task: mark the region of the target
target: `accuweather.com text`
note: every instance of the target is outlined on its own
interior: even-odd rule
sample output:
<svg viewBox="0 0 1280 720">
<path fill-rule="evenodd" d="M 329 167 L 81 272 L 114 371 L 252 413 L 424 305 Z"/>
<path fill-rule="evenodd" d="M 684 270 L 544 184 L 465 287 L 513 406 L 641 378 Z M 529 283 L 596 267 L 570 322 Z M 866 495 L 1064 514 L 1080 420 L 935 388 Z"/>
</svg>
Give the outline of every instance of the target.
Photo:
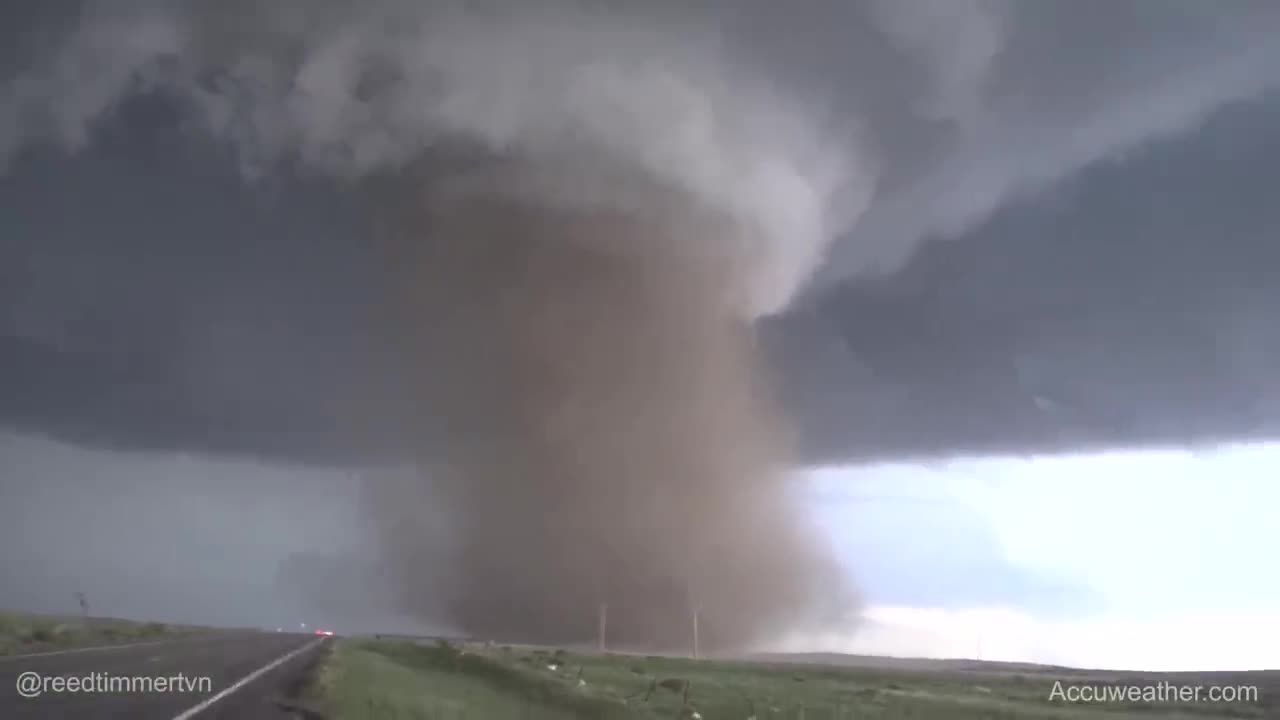
<svg viewBox="0 0 1280 720">
<path fill-rule="evenodd" d="M 1112 685 L 1066 684 L 1058 680 L 1052 688 L 1048 700 L 1071 703 L 1258 703 L 1260 698 L 1259 687 L 1247 685 L 1181 685 L 1166 681 L 1145 685 Z"/>
</svg>

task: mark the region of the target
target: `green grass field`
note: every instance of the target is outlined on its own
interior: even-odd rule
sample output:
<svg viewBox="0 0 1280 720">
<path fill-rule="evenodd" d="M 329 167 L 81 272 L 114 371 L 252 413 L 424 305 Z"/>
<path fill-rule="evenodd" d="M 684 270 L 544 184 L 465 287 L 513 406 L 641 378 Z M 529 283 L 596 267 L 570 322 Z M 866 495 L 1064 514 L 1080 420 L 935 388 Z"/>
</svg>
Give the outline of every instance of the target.
<svg viewBox="0 0 1280 720">
<path fill-rule="evenodd" d="M 394 718 L 402 720 L 476 720 L 587 718 L 699 718 L 703 720 L 903 718 L 950 720 L 1018 718 L 1276 718 L 1280 680 L 1274 673 L 1251 674 L 1253 684 L 1263 684 L 1260 703 L 1212 704 L 1107 703 L 1070 705 L 1048 700 L 1057 676 L 1044 672 L 1032 673 L 892 670 L 832 665 L 706 661 L 650 656 L 575 654 L 560 650 L 349 638 L 338 643 L 318 674 L 311 704 L 330 720 Z M 1158 682 L 1158 676 L 1114 677 L 1109 682 L 1126 685 Z M 1066 675 L 1062 682 L 1098 684 L 1099 680 Z M 1189 684 L 1194 680 L 1170 678 L 1170 682 Z"/>
<path fill-rule="evenodd" d="M 110 618 L 88 618 L 7 612 L 0 612 L 0 656 L 24 653 L 34 653 L 76 648 L 141 642 L 197 632 L 198 628 L 153 622 L 140 622 Z"/>
</svg>

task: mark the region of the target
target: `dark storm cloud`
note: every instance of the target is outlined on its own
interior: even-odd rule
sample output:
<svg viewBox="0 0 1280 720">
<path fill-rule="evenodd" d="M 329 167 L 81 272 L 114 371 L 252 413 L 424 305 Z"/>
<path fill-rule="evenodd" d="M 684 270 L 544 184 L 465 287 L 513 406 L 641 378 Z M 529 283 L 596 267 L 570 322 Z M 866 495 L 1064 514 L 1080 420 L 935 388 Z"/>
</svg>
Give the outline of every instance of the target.
<svg viewBox="0 0 1280 720">
<path fill-rule="evenodd" d="M 1280 305 L 1273 269 L 1280 265 L 1280 248 L 1273 240 L 1280 218 L 1268 192 L 1280 182 L 1280 97 L 1225 110 L 1190 140 L 1164 145 L 1100 166 L 996 218 L 955 243 L 932 244 L 898 275 L 827 290 L 769 329 L 778 338 L 791 400 L 814 455 L 827 458 L 1035 452 L 1274 439 L 1280 434 L 1280 387 L 1273 376 L 1280 363 L 1280 333 L 1269 319 Z M 802 355 L 784 349 L 805 344 L 811 351 Z"/>
<path fill-rule="evenodd" d="M 854 175 L 874 177 L 875 196 L 864 214 L 850 219 L 809 297 L 762 331 L 788 383 L 787 402 L 812 458 L 1029 449 L 1267 434 L 1274 423 L 1274 392 L 1262 379 L 1275 350 L 1265 315 L 1274 302 L 1263 282 L 1239 288 L 1237 273 L 1265 268 L 1270 205 L 1251 188 L 1273 187 L 1275 107 L 1264 103 L 1228 111 L 1236 120 L 1196 126 L 1225 102 L 1257 95 L 1274 82 L 1274 5 L 1248 2 L 1209 12 L 1196 3 L 1134 2 L 1104 9 L 1065 3 L 813 3 L 783 14 L 753 2 L 718 15 L 715 3 L 657 11 L 715 20 L 730 57 L 745 70 L 792 86 L 837 137 L 859 139 Z M 188 107 L 155 93 L 127 100 L 134 70 L 181 44 L 152 3 L 98 4 L 77 25 L 42 4 L 9 11 L 5 63 L 12 80 L 3 129 L 12 159 L 0 193 L 0 296 L 7 424 L 86 441 L 137 447 L 191 447 L 328 461 L 356 456 L 355 444 L 406 447 L 403 417 L 415 412 L 396 391 L 398 331 L 369 295 L 385 278 L 385 260 L 360 237 L 372 210 L 357 197 L 313 174 L 280 172 L 250 187 L 238 176 L 244 157 L 277 134 L 232 132 L 233 150 L 201 141 Z M 1068 191 L 1048 183 L 1118 150 L 1137 153 L 1125 165 L 1084 174 Z M 885 280 L 873 272 L 902 265 L 922 239 L 938 234 L 961 238 L 928 248 L 906 270 Z M 1046 187 L 1046 197 L 983 224 L 990 210 Z M 360 443 L 351 440 L 349 396 L 361 396 Z M 343 4 L 330 3 L 318 27 L 342 27 Z M 51 138 L 83 149 L 70 156 L 40 142 Z"/>
</svg>

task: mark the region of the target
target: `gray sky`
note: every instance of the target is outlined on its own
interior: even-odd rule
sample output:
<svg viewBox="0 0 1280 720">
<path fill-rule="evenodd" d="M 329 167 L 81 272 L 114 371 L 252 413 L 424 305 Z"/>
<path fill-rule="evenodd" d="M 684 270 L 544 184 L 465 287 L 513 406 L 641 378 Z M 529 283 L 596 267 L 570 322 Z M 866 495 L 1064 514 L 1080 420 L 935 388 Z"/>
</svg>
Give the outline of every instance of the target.
<svg viewBox="0 0 1280 720">
<path fill-rule="evenodd" d="M 1173 449 L 1024 457 L 964 457 L 928 465 L 892 463 L 814 471 L 815 509 L 869 596 L 868 623 L 856 632 L 834 630 L 791 639 L 796 646 L 849 652 L 1027 661 L 1080 667 L 1171 670 L 1276 668 L 1280 663 L 1276 642 L 1280 627 L 1277 580 L 1265 570 L 1280 540 L 1270 516 L 1276 489 L 1272 472 L 1280 447 L 1270 444 L 1226 446 L 1199 454 Z"/>
<path fill-rule="evenodd" d="M 33 557 L 4 541 L 0 605 L 53 606 L 105 562 L 93 552 L 126 553 L 164 589 L 178 576 L 239 585 L 240 607 L 212 593 L 202 617 L 256 622 L 259 595 L 272 597 L 271 617 L 298 610 L 272 589 L 278 562 L 294 551 L 341 557 L 362 541 L 358 523 L 335 510 L 356 503 L 348 471 L 401 462 L 412 445 L 404 430 L 422 410 L 402 393 L 404 319 L 387 312 L 379 293 L 395 270 L 368 237 L 383 219 L 385 183 L 411 161 L 447 173 L 454 143 L 560 153 L 563 137 L 586 135 L 678 187 L 742 211 L 767 231 L 751 256 L 753 311 L 769 306 L 760 330 L 808 466 L 908 462 L 931 458 L 1123 451 L 1274 439 L 1280 434 L 1280 330 L 1276 327 L 1280 162 L 1280 5 L 1139 0 L 1116 3 L 894 0 L 854 3 L 814 0 L 779 11 L 773 2 L 595 3 L 606 10 L 590 17 L 551 1 L 517 20 L 462 23 L 459 37 L 493 53 L 456 48 L 426 30 L 439 8 L 386 0 L 368 5 L 363 18 L 406 18 L 407 40 L 358 19 L 339 1 L 291 25 L 288 2 L 271 12 L 142 1 L 84 3 L 82 16 L 31 1 L 0 12 L 0 319 L 0 503 L 11 517 L 0 526 L 45 555 Z M 626 102 L 556 85 L 565 68 L 593 67 L 603 44 L 612 70 L 660 50 L 678 84 L 661 73 L 633 76 Z M 130 584 L 94 579 L 102 605 L 137 615 L 174 607 L 128 597 Z M 1092 596 L 1020 570 L 1008 585 L 1085 607 Z M 989 574 L 991 560 L 975 550 L 950 597 L 986 602 L 962 577 Z M 344 72 L 367 59 L 384 97 Z M 709 190 L 734 167 L 755 169 L 720 195 Z M 938 604 L 914 590 L 883 591 L 902 604 Z M 663 174 L 670 151 L 704 161 Z M 955 529 L 981 548 L 990 528 Z M 563 108 L 585 96 L 593 110 L 575 115 Z M 171 549 L 145 540 L 159 533 L 176 539 Z M 557 36 L 559 53 L 531 51 Z M 41 519 L 69 517 L 67 534 Z M 925 513 L 913 522 L 946 531 Z"/>
</svg>

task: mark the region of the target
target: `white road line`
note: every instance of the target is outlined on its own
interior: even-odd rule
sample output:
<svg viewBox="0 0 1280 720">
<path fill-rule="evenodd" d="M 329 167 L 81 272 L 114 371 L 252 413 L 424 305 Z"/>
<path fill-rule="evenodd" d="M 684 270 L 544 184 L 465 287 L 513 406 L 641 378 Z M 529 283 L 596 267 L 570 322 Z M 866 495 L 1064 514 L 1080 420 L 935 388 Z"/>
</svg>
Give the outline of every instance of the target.
<svg viewBox="0 0 1280 720">
<path fill-rule="evenodd" d="M 195 706 L 174 717 L 173 720 L 188 720 L 207 709 L 217 702 L 247 685 L 266 673 L 272 670 L 293 658 L 323 642 L 326 638 L 321 637 L 276 659 L 242 678 L 223 690 Z"/>
<path fill-rule="evenodd" d="M 98 646 L 34 653 L 4 655 L 0 656 L 0 662 L 11 660 L 22 660 L 26 659 L 71 654 L 150 646 L 175 642 L 174 638 L 169 640 L 153 641 L 139 643 Z"/>
</svg>

